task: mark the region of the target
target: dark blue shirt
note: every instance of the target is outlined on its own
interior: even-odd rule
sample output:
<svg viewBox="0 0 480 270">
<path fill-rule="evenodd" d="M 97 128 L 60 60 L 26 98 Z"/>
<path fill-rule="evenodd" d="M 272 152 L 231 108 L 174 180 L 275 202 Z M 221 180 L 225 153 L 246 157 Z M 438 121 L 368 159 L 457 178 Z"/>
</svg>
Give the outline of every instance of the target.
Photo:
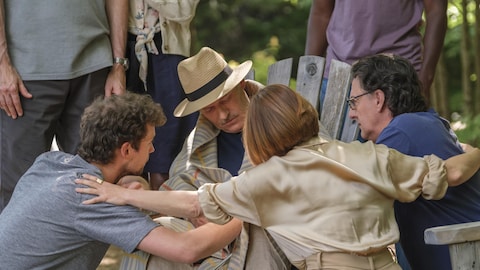
<svg viewBox="0 0 480 270">
<path fill-rule="evenodd" d="M 217 138 L 218 167 L 228 170 L 232 176 L 237 176 L 240 168 L 242 164 L 244 155 L 244 148 L 242 140 L 242 133 L 228 133 L 221 131 Z"/>
<path fill-rule="evenodd" d="M 424 243 L 424 230 L 430 227 L 476 221 L 480 221 L 480 175 L 478 171 L 469 181 L 456 187 L 449 187 L 444 198 L 440 200 L 426 200 L 421 197 L 411 203 L 405 203 L 395 202 L 395 213 L 400 231 L 400 242 L 412 269 L 417 270 L 427 270 L 431 269 L 440 270 L 451 270 L 451 265 L 448 246 L 428 245 Z M 447 121 L 439 117 L 437 113 L 432 110 L 428 112 L 408 113 L 402 114 L 394 118 L 378 137 L 377 143 L 386 145 L 408 155 L 421 157 L 425 155 L 434 154 L 443 159 L 462 153 L 464 153 Z"/>
</svg>

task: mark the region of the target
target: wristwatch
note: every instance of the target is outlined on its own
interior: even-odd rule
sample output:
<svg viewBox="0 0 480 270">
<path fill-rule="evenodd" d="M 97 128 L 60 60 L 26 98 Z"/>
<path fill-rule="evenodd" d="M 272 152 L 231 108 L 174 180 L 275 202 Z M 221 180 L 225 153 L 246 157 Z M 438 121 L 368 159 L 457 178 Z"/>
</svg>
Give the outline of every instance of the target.
<svg viewBox="0 0 480 270">
<path fill-rule="evenodd" d="M 113 63 L 114 64 L 119 64 L 123 66 L 125 71 L 128 70 L 129 66 L 129 62 L 128 58 L 125 58 L 115 57 Z"/>
</svg>

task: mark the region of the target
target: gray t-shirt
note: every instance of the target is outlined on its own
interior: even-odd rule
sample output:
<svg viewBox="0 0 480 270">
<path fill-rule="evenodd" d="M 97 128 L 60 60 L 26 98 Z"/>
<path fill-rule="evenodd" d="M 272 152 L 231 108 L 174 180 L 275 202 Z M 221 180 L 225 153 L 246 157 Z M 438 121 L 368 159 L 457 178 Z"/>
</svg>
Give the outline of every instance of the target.
<svg viewBox="0 0 480 270">
<path fill-rule="evenodd" d="M 77 193 L 74 189 L 80 186 L 73 182 L 83 173 L 87 173 L 101 177 L 100 170 L 79 157 L 61 152 L 48 152 L 39 156 L 32 166 L 19 181 L 16 187 L 11 200 L 0 216 L 0 269 L 96 269 L 111 243 L 129 252 L 134 251 L 141 240 L 153 229 L 158 225 L 147 216 L 134 207 L 128 206 L 117 206 L 105 203 L 84 206 L 81 202 L 93 196 Z"/>
<path fill-rule="evenodd" d="M 109 34 L 110 30 L 105 7 L 105 0 L 44 0 L 40 2 L 33 2 L 29 0 L 5 0 L 5 27 L 9 53 L 13 64 L 18 71 L 23 80 L 69 80 L 90 73 L 112 65 L 113 60 Z"/>
</svg>

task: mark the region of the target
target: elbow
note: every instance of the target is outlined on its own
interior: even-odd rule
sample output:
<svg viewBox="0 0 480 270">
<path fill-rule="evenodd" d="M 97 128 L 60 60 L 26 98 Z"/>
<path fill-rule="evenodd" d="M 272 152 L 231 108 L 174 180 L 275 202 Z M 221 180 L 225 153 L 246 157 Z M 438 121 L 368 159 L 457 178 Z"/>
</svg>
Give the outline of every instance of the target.
<svg viewBox="0 0 480 270">
<path fill-rule="evenodd" d="M 466 179 L 464 179 L 463 175 L 459 170 L 451 169 L 448 173 L 448 179 L 447 181 L 449 186 L 452 187 L 457 186 L 465 182 Z"/>
<path fill-rule="evenodd" d="M 181 254 L 179 254 L 178 261 L 180 263 L 189 264 L 193 264 L 197 262 L 204 257 L 200 254 L 200 253 L 193 250 L 188 250 L 188 249 L 186 250 L 181 252 Z"/>
<path fill-rule="evenodd" d="M 453 166 L 448 163 L 445 164 L 445 165 L 447 173 L 447 178 L 448 186 L 452 187 L 457 186 L 464 183 L 468 179 L 466 174 L 464 173 L 468 171 L 468 168 L 463 165 L 459 165 Z"/>
<path fill-rule="evenodd" d="M 204 245 L 200 244 L 190 244 L 186 244 L 190 242 L 188 241 L 184 241 L 185 244 L 182 249 L 181 252 L 179 252 L 177 260 L 182 263 L 191 264 L 195 263 L 209 255 L 206 255 L 206 249 Z"/>
</svg>

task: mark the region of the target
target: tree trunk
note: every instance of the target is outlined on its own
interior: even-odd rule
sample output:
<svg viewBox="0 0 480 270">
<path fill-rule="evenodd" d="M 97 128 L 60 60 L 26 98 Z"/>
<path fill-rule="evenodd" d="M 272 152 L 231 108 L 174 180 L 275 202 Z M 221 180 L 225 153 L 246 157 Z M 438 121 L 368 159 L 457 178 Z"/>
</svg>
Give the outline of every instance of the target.
<svg viewBox="0 0 480 270">
<path fill-rule="evenodd" d="M 470 115 L 474 112 L 473 105 L 473 92 L 470 78 L 472 63 L 470 56 L 471 40 L 469 33 L 469 26 L 467 18 L 467 5 L 468 0 L 462 0 L 463 23 L 461 27 L 462 31 L 461 36 L 461 48 L 460 52 L 461 54 L 462 76 L 463 101 L 465 105 L 464 108 L 463 115 Z"/>
<path fill-rule="evenodd" d="M 475 70 L 476 78 L 475 85 L 474 100 L 477 102 L 474 102 L 474 109 L 473 114 L 476 115 L 480 113 L 480 0 L 475 0 L 475 30 L 474 49 L 475 47 L 474 54 Z"/>
<path fill-rule="evenodd" d="M 446 64 L 444 58 L 443 52 L 442 52 L 437 63 L 434 81 L 431 93 L 432 95 L 432 104 L 434 108 L 436 108 L 438 114 L 447 119 L 451 120 L 451 113 L 448 101 L 448 78 Z"/>
</svg>

